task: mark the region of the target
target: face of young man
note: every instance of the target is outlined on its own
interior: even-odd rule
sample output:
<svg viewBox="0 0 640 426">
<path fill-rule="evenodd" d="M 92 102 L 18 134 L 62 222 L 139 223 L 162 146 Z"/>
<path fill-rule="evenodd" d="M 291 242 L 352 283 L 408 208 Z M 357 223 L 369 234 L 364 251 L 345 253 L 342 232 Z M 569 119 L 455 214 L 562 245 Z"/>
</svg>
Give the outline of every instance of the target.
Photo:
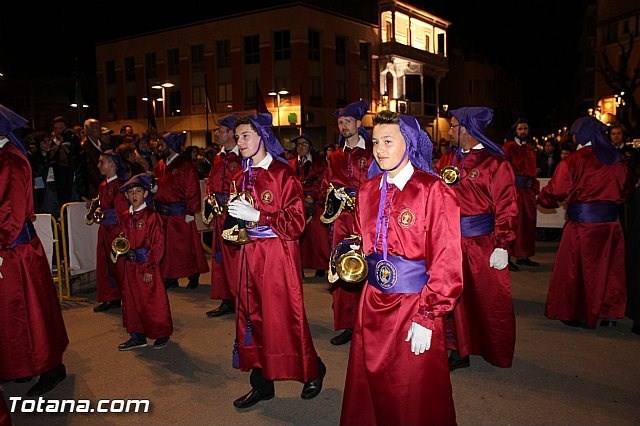
<svg viewBox="0 0 640 426">
<path fill-rule="evenodd" d="M 623 143 L 623 132 L 621 128 L 619 127 L 615 127 L 610 129 L 610 139 L 613 144 L 613 145 L 617 147 L 622 145 Z"/>
<path fill-rule="evenodd" d="M 220 126 L 217 130 L 218 140 L 220 145 L 224 147 L 227 152 L 235 147 L 236 143 L 233 130 L 230 129 L 224 126 Z"/>
<path fill-rule="evenodd" d="M 529 132 L 529 127 L 527 123 L 518 123 L 516 127 L 516 135 L 518 139 L 522 140 L 526 140 L 528 136 Z"/>
<path fill-rule="evenodd" d="M 116 173 L 116 166 L 113 160 L 108 156 L 100 155 L 99 160 L 97 165 L 99 170 L 102 175 L 108 178 L 114 176 Z"/>
<path fill-rule="evenodd" d="M 408 157 L 403 159 L 406 149 L 406 142 L 400 131 L 400 126 L 396 124 L 377 124 L 373 129 L 373 154 L 379 166 L 383 170 L 388 170 L 397 167 L 388 173 L 392 177 L 401 170 L 408 161 Z"/>
<path fill-rule="evenodd" d="M 257 151 L 260 144 L 260 137 L 254 129 L 248 124 L 242 124 L 236 128 L 237 145 L 243 158 L 247 158 L 259 154 Z M 261 146 L 261 151 L 264 151 L 264 146 Z"/>
<path fill-rule="evenodd" d="M 310 145 L 309 143 L 306 139 L 302 138 L 296 141 L 296 150 L 298 155 L 301 156 L 308 156 L 308 155 L 310 151 Z"/>
<path fill-rule="evenodd" d="M 148 191 L 143 188 L 139 186 L 134 186 L 128 188 L 125 193 L 128 200 L 134 210 L 138 209 L 145 201 L 145 199 L 148 195 Z"/>
<path fill-rule="evenodd" d="M 352 137 L 357 134 L 358 128 L 361 124 L 361 121 L 356 119 L 353 117 L 344 116 L 346 117 L 338 117 L 338 127 L 341 135 L 344 139 L 348 139 Z"/>
</svg>

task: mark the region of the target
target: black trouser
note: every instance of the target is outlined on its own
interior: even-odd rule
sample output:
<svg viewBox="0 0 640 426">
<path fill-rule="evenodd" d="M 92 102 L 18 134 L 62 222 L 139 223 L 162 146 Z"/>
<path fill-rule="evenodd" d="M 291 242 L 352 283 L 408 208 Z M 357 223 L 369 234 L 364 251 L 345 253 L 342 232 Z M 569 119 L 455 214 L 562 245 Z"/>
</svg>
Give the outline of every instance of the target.
<svg viewBox="0 0 640 426">
<path fill-rule="evenodd" d="M 275 393 L 275 389 L 274 382 L 270 380 L 266 379 L 262 376 L 262 368 L 253 368 L 250 374 L 250 383 L 253 389 L 257 390 L 261 395 L 269 395 Z"/>
</svg>

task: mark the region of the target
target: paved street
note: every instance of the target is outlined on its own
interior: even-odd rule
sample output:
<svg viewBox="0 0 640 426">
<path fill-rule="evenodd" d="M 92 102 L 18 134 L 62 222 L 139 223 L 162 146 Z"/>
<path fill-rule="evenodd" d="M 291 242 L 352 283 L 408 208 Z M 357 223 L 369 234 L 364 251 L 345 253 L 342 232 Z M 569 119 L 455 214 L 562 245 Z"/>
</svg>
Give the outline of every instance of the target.
<svg viewBox="0 0 640 426">
<path fill-rule="evenodd" d="M 277 382 L 275 398 L 241 412 L 232 407 L 232 401 L 249 390 L 248 374 L 230 367 L 235 323 L 232 316 L 214 319 L 206 318 L 205 312 L 220 303 L 209 299 L 209 275 L 201 277 L 201 286 L 195 290 L 185 290 L 186 280 L 181 283 L 182 288 L 169 290 L 175 330 L 170 343 L 164 350 L 154 350 L 150 347 L 119 353 L 116 346 L 127 339 L 118 310 L 94 314 L 95 294 L 88 294 L 89 302 L 64 302 L 64 317 L 71 342 L 64 358 L 69 376 L 55 389 L 46 395 L 47 399 L 89 399 L 95 404 L 99 399 L 150 399 L 151 409 L 148 413 L 85 414 L 12 413 L 15 425 L 150 425 L 173 424 L 198 425 L 337 425 L 339 419 L 349 345 L 334 347 L 328 341 L 335 334 L 332 328 L 331 298 L 323 279 L 313 278 L 313 271 L 306 270 L 305 301 L 316 348 L 328 367 L 323 392 L 315 399 L 306 401 L 299 398 L 302 384 L 294 382 Z M 618 328 L 588 330 L 572 328 L 544 318 L 544 302 L 557 243 L 538 243 L 538 255 L 533 258 L 542 263 L 541 267 L 512 274 L 514 301 L 517 317 L 517 341 L 514 365 L 509 369 L 494 368 L 478 357 L 471 357 L 471 368 L 453 371 L 452 379 L 458 422 L 462 425 L 640 425 L 640 336 L 630 333 L 631 322 L 627 319 L 618 322 Z M 32 384 L 3 383 L 3 391 L 8 403 L 11 396 L 23 396 Z"/>
</svg>

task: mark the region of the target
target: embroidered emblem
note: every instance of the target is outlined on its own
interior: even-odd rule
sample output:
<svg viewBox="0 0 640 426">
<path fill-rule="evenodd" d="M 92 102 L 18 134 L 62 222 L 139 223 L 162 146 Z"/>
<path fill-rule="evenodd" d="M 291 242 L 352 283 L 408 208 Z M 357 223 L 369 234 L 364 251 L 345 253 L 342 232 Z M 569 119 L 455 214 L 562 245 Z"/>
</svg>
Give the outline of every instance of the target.
<svg viewBox="0 0 640 426">
<path fill-rule="evenodd" d="M 273 195 L 271 191 L 269 190 L 265 190 L 261 195 L 261 197 L 260 197 L 262 201 L 269 204 L 271 203 L 273 199 Z"/>
<path fill-rule="evenodd" d="M 230 162 L 229 167 L 229 169 L 232 173 L 236 171 L 239 167 L 239 165 L 238 164 L 234 162 Z"/>
<path fill-rule="evenodd" d="M 143 229 L 145 227 L 145 223 L 144 220 L 140 219 L 142 220 L 137 221 L 136 224 L 136 228 L 139 229 Z"/>
<path fill-rule="evenodd" d="M 376 269 L 375 273 L 377 282 L 381 288 L 386 289 L 392 288 L 396 284 L 397 280 L 397 270 L 394 265 L 390 262 L 386 260 L 382 259 L 376 263 Z"/>
<path fill-rule="evenodd" d="M 416 217 L 415 213 L 410 209 L 406 208 L 402 210 L 398 216 L 398 222 L 401 227 L 405 228 L 409 228 L 415 223 Z"/>
<path fill-rule="evenodd" d="M 361 169 L 366 167 L 367 159 L 365 157 L 361 157 L 359 161 L 359 166 Z"/>
<path fill-rule="evenodd" d="M 471 170 L 468 175 L 469 179 L 475 179 L 480 175 L 479 170 L 474 168 L 474 169 Z"/>
</svg>

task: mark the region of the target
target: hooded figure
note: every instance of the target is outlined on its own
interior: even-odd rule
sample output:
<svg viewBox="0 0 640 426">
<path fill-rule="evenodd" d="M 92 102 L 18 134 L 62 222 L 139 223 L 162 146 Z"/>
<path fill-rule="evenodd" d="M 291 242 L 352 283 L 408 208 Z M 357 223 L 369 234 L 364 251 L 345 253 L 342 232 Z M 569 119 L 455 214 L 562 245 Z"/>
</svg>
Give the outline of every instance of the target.
<svg viewBox="0 0 640 426">
<path fill-rule="evenodd" d="M 338 118 L 341 117 L 352 117 L 359 121 L 364 117 L 368 110 L 368 105 L 365 100 L 360 100 L 347 105 L 347 106 L 338 109 L 334 112 L 334 116 Z M 370 140 L 370 136 L 362 124 L 358 128 L 358 132 L 364 139 L 366 141 Z M 345 140 L 343 136 L 340 136 L 339 141 L 339 146 L 344 146 Z"/>
<path fill-rule="evenodd" d="M 168 132 L 164 134 L 163 133 L 162 138 L 170 149 L 179 154 L 182 152 L 182 148 L 186 141 L 186 134 L 184 133 Z"/>
<path fill-rule="evenodd" d="M 493 117 L 493 109 L 486 107 L 464 107 L 449 111 L 449 115 L 456 118 L 461 126 L 464 126 L 469 134 L 479 141 L 493 156 L 505 156 L 504 152 L 500 146 L 494 142 L 485 135 L 486 129 L 491 122 Z M 461 129 L 457 127 L 457 132 L 460 133 Z"/>
</svg>

